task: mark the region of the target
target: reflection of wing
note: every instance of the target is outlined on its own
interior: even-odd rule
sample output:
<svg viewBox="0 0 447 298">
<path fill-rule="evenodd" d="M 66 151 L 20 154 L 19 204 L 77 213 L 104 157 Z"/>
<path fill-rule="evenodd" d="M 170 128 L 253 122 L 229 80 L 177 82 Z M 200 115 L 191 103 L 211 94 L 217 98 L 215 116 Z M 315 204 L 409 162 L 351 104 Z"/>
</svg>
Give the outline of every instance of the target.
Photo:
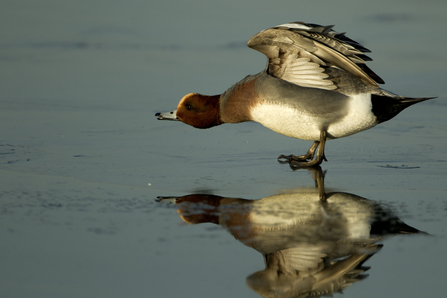
<svg viewBox="0 0 447 298">
<path fill-rule="evenodd" d="M 314 247 L 310 246 L 305 248 L 301 247 L 295 247 L 276 252 L 277 254 L 282 256 L 283 265 L 282 269 L 287 268 L 286 272 L 287 271 L 296 270 L 301 272 L 305 272 L 311 270 L 314 272 L 316 272 L 322 269 L 324 265 L 323 262 L 323 258 L 326 257 L 326 254 L 321 252 L 321 249 Z"/>
<path fill-rule="evenodd" d="M 292 248 L 266 255 L 265 254 L 266 265 L 266 269 L 255 273 L 247 278 L 247 285 L 264 297 L 311 297 L 332 296 L 333 293 L 340 292 L 350 285 L 367 277 L 364 273 L 370 267 L 363 267 L 363 263 L 378 251 L 382 247 L 379 245 L 364 246 L 364 253 L 356 254 L 358 253 L 350 254 L 334 259 L 330 256 L 325 257 L 321 248 L 313 248 L 311 245 Z"/>
<path fill-rule="evenodd" d="M 362 267 L 363 263 L 379 250 L 383 246 L 376 245 L 370 247 L 372 254 L 354 254 L 342 260 L 335 261 L 329 266 L 320 272 L 312 276 L 315 278 L 315 284 L 313 285 L 313 289 L 316 293 L 323 294 L 331 294 L 334 292 L 339 292 L 356 282 L 365 278 L 369 275 L 362 274 L 370 268 L 368 267 Z"/>
<path fill-rule="evenodd" d="M 383 80 L 365 65 L 365 61 L 373 60 L 362 53 L 370 51 L 344 35 L 344 33 L 338 33 L 332 30 L 332 26 L 323 26 L 296 22 L 282 25 L 262 31 L 251 38 L 248 42 L 248 46 L 265 54 L 268 58 L 268 73 L 273 76 L 304 87 L 311 87 L 329 90 L 337 89 L 337 79 L 333 77 L 336 69 L 341 69 L 359 78 L 367 85 L 373 87 L 378 87 L 377 83 L 384 84 Z"/>
</svg>

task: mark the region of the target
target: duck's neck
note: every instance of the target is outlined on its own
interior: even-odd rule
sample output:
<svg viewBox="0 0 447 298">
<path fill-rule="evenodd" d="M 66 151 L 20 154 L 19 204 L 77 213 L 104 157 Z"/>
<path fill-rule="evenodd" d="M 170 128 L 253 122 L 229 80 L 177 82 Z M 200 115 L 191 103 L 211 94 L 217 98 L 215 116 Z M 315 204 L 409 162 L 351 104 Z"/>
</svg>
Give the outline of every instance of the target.
<svg viewBox="0 0 447 298">
<path fill-rule="evenodd" d="M 233 86 L 220 96 L 220 101 L 221 117 L 222 123 L 238 123 L 248 121 L 252 121 L 251 109 L 258 104 L 259 95 L 255 87 L 255 83 L 258 75 L 249 76 L 244 79 Z"/>
<path fill-rule="evenodd" d="M 218 95 L 209 96 L 207 95 L 200 95 L 205 102 L 206 102 L 207 108 L 208 117 L 202 118 L 203 121 L 208 123 L 210 124 L 204 124 L 204 128 L 220 125 L 224 123 L 221 118 L 221 107 L 220 100 L 221 96 L 220 94 Z"/>
</svg>

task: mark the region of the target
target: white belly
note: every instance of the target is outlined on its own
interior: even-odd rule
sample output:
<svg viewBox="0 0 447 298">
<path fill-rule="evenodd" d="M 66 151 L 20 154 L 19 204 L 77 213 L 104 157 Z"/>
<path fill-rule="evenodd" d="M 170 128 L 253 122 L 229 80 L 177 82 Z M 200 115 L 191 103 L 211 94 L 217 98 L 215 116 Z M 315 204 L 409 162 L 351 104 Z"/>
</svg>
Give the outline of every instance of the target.
<svg viewBox="0 0 447 298">
<path fill-rule="evenodd" d="M 372 113 L 372 109 L 371 94 L 358 94 L 360 95 L 351 96 L 351 100 L 349 106 L 347 115 L 340 121 L 332 124 L 328 127 L 328 134 L 335 138 L 339 138 L 348 136 L 356 133 L 361 131 L 369 129 L 373 127 L 377 124 L 377 117 Z"/>
<path fill-rule="evenodd" d="M 320 139 L 320 131 L 326 127 L 329 138 L 334 139 L 348 136 L 370 128 L 376 125 L 376 118 L 372 112 L 372 105 L 369 94 L 353 95 L 347 107 L 346 114 L 344 117 L 331 120 L 326 117 L 321 117 L 307 113 L 286 105 L 281 106 L 276 104 L 264 103 L 256 106 L 251 109 L 251 114 L 253 121 L 257 122 L 274 131 L 287 136 L 301 139 L 314 141 Z"/>
<path fill-rule="evenodd" d="M 295 109 L 291 108 L 288 106 L 282 106 L 265 103 L 252 108 L 251 113 L 253 121 L 257 122 L 274 131 L 287 136 L 307 140 L 319 140 L 320 136 L 320 124 L 317 118 L 301 113 Z"/>
</svg>

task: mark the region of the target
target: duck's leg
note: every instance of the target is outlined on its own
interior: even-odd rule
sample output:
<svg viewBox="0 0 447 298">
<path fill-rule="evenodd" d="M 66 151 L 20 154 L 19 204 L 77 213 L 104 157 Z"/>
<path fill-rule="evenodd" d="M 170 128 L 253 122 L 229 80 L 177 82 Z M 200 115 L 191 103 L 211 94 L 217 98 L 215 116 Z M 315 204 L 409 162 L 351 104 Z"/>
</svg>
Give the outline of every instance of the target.
<svg viewBox="0 0 447 298">
<path fill-rule="evenodd" d="M 313 166 L 315 167 L 310 167 L 309 170 L 312 171 L 313 175 L 312 176 L 315 182 L 315 185 L 316 187 L 319 191 L 320 200 L 323 202 L 326 201 L 326 195 L 325 188 L 324 184 L 325 172 L 323 172 L 320 166 Z"/>
<path fill-rule="evenodd" d="M 281 162 L 285 162 L 289 163 L 292 161 L 305 161 L 310 160 L 314 157 L 316 149 L 317 149 L 319 144 L 320 144 L 320 141 L 315 141 L 310 148 L 306 154 L 304 155 L 297 156 L 293 155 L 281 155 L 278 157 L 278 161 Z"/>
<path fill-rule="evenodd" d="M 315 141 L 308 151 L 306 155 L 296 156 L 292 155 L 288 156 L 282 155 L 278 157 L 278 161 L 282 161 L 279 159 L 285 159 L 289 163 L 292 168 L 296 168 L 309 167 L 320 165 L 323 161 L 327 161 L 325 156 L 324 151 L 327 135 L 326 131 L 321 131 L 320 136 L 320 141 Z M 313 159 L 315 152 L 318 147 L 318 150 L 315 159 Z"/>
</svg>

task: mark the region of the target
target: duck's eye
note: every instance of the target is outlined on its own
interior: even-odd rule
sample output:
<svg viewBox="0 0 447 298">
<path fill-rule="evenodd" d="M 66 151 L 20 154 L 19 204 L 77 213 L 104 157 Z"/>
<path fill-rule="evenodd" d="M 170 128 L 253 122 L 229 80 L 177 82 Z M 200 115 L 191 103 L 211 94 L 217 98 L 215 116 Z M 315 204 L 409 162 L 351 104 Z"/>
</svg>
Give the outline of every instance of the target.
<svg viewBox="0 0 447 298">
<path fill-rule="evenodd" d="M 189 103 L 188 105 L 187 103 L 186 108 L 188 111 L 192 110 L 192 107 Z"/>
</svg>

